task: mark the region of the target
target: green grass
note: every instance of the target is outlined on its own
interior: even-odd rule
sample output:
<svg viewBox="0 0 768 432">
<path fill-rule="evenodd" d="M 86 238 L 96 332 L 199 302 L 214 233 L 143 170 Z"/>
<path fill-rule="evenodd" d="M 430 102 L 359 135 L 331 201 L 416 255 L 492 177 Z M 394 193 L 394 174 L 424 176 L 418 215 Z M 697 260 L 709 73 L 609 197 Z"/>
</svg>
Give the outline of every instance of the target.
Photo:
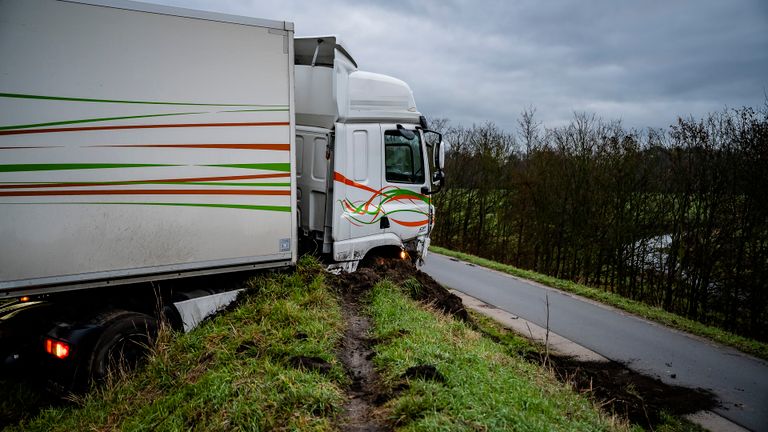
<svg viewBox="0 0 768 432">
<path fill-rule="evenodd" d="M 148 364 L 132 376 L 115 380 L 102 390 L 94 392 L 78 401 L 77 405 L 46 410 L 37 417 L 19 425 L 16 429 L 45 431 L 108 430 L 142 431 L 213 430 L 333 430 L 346 399 L 344 388 L 349 379 L 334 355 L 344 326 L 337 297 L 325 285 L 325 275 L 316 263 L 303 260 L 295 273 L 260 277 L 251 281 L 254 290 L 248 292 L 233 311 L 221 314 L 189 333 L 181 335 L 164 334 Z M 321 358 L 332 364 L 328 374 L 294 368 L 289 359 L 298 355 Z"/>
<path fill-rule="evenodd" d="M 619 295 L 573 282 L 518 268 L 472 255 L 450 250 L 441 247 L 433 246 L 429 249 L 436 253 L 457 258 L 478 265 L 519 277 L 530 280 L 600 302 L 634 314 L 649 320 L 730 346 L 768 361 L 768 344 L 734 334 L 718 328 L 706 325 L 646 304 L 623 297 Z"/>
<path fill-rule="evenodd" d="M 505 348 L 509 355 L 514 355 L 523 356 L 527 358 L 538 358 L 543 360 L 546 350 L 543 343 L 539 343 L 520 335 L 504 326 L 492 318 L 474 310 L 468 309 L 468 312 L 472 320 L 474 329 L 497 343 Z"/>
<path fill-rule="evenodd" d="M 375 348 L 374 362 L 386 388 L 395 389 L 408 386 L 384 405 L 385 413 L 397 426 L 397 430 L 412 431 L 516 430 L 533 431 L 577 430 L 581 431 L 626 430 L 627 426 L 617 419 L 601 413 L 585 398 L 577 395 L 565 385 L 558 382 L 551 373 L 524 360 L 521 356 L 508 353 L 504 347 L 482 336 L 463 323 L 425 309 L 406 297 L 391 283 L 384 281 L 373 287 L 369 309 L 373 323 L 374 337 L 380 342 Z M 445 377 L 445 382 L 416 378 L 402 378 L 407 369 L 419 365 L 433 365 Z"/>
</svg>

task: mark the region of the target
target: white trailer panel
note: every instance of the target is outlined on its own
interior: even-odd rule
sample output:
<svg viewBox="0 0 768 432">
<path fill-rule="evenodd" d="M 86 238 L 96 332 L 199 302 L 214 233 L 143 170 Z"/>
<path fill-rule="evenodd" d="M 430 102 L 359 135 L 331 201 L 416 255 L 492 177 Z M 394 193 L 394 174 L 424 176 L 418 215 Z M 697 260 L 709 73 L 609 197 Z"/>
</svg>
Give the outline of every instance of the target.
<svg viewBox="0 0 768 432">
<path fill-rule="evenodd" d="M 296 206 L 292 67 L 292 25 L 265 21 L 232 23 L 226 15 L 198 13 L 199 17 L 175 16 L 172 8 L 149 7 L 152 12 L 139 11 L 141 4 L 120 1 L 120 8 L 50 0 L 0 0 L 0 143 L 0 295 L 20 295 L 24 288 L 251 263 L 296 261 Z"/>
</svg>

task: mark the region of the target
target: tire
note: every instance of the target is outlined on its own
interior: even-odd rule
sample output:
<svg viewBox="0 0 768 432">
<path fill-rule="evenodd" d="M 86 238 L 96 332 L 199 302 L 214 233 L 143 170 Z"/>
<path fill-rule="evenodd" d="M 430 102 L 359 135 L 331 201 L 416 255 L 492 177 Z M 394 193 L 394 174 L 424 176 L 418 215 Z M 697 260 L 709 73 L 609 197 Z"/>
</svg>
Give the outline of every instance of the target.
<svg viewBox="0 0 768 432">
<path fill-rule="evenodd" d="M 148 315 L 131 311 L 117 310 L 97 317 L 94 324 L 101 327 L 102 329 L 96 340 L 88 360 L 88 372 L 90 384 L 101 384 L 113 375 L 133 369 L 145 359 L 157 337 L 158 329 L 158 323 L 156 319 Z"/>
</svg>

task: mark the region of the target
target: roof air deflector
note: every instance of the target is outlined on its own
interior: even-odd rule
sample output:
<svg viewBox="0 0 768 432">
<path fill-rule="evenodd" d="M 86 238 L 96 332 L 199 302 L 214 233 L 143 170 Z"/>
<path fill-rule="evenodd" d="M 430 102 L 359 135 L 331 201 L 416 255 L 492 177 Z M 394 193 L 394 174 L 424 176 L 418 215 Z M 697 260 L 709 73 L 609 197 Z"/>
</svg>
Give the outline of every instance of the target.
<svg viewBox="0 0 768 432">
<path fill-rule="evenodd" d="M 294 39 L 295 63 L 297 65 L 333 67 L 336 50 L 345 57 L 357 67 L 357 64 L 340 42 L 336 36 L 320 36 L 316 37 L 303 37 Z"/>
</svg>

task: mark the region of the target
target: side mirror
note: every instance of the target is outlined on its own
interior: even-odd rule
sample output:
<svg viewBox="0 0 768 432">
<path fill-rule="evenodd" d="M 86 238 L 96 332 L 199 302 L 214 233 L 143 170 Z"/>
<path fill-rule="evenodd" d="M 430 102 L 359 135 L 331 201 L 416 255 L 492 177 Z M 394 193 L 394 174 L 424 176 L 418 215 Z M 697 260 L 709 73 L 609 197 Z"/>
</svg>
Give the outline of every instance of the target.
<svg viewBox="0 0 768 432">
<path fill-rule="evenodd" d="M 433 175 L 431 181 L 432 185 L 432 189 L 430 191 L 430 187 L 426 186 L 422 186 L 421 193 L 424 195 L 433 195 L 441 191 L 443 186 L 444 180 L 445 179 L 444 174 L 442 170 L 437 170 Z"/>
<path fill-rule="evenodd" d="M 433 194 L 438 192 L 441 190 L 444 183 L 445 176 L 443 172 L 445 161 L 445 143 L 442 138 L 442 134 L 437 132 L 425 129 L 423 132 L 425 140 L 425 143 L 428 149 L 430 157 L 429 160 L 433 173 L 431 181 L 432 185 L 438 187 L 430 193 Z"/>
<path fill-rule="evenodd" d="M 415 135 L 414 131 L 404 128 L 401 124 L 397 124 L 396 126 L 398 131 L 401 136 L 410 141 L 414 139 L 416 135 Z"/>
<path fill-rule="evenodd" d="M 438 170 L 441 171 L 444 169 L 445 161 L 445 142 L 441 140 L 438 145 L 437 153 L 435 151 L 435 164 Z"/>
</svg>

